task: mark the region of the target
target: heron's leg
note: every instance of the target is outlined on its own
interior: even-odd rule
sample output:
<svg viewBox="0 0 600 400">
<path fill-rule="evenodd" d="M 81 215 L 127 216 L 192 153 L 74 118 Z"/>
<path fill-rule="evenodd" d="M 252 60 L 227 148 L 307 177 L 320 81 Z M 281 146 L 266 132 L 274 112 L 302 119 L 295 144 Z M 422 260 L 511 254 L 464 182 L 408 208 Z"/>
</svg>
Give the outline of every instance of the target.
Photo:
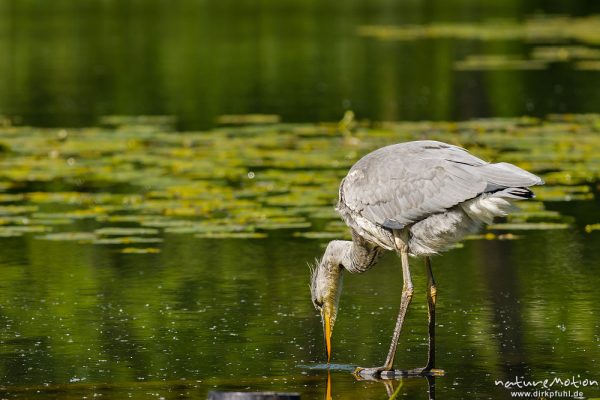
<svg viewBox="0 0 600 400">
<path fill-rule="evenodd" d="M 435 311 L 437 294 L 437 290 L 431 266 L 431 261 L 429 257 L 425 257 L 425 265 L 428 279 L 427 288 L 428 316 L 428 358 L 426 366 L 423 369 L 427 371 L 435 368 Z"/>
<path fill-rule="evenodd" d="M 427 291 L 428 313 L 428 357 L 426 366 L 422 368 L 417 368 L 407 372 L 411 375 L 421 375 L 432 376 L 428 374 L 439 375 L 444 375 L 444 370 L 435 369 L 435 310 L 437 294 L 437 290 L 431 267 L 431 262 L 429 257 L 424 258 L 427 277 Z"/>
<path fill-rule="evenodd" d="M 391 343 L 385 363 L 382 367 L 376 368 L 357 368 L 354 374 L 362 376 L 379 376 L 383 377 L 394 376 L 393 367 L 393 363 L 399 338 L 407 311 L 413 295 L 414 290 L 409 267 L 408 254 L 408 235 L 406 231 L 402 231 L 397 237 L 395 234 L 396 246 L 400 254 L 403 274 L 403 287 L 400 308 L 393 334 Z M 384 374 L 383 371 L 391 371 L 391 373 Z"/>
<path fill-rule="evenodd" d="M 414 292 L 409 266 L 407 246 L 403 246 L 400 251 L 403 275 L 403 287 L 400 308 L 393 334 L 391 345 L 384 365 L 384 370 L 391 370 L 393 367 L 393 363 L 399 338 L 407 311 Z"/>
</svg>

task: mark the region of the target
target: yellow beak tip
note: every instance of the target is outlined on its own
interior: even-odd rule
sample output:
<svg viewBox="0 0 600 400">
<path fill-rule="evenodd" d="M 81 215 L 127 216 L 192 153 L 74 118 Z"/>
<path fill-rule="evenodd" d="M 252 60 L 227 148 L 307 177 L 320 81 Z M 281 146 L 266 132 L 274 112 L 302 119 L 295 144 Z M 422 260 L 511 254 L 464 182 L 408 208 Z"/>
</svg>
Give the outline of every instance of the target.
<svg viewBox="0 0 600 400">
<path fill-rule="evenodd" d="M 331 353 L 331 323 L 330 316 L 326 314 L 324 319 L 325 325 L 325 333 L 324 331 L 325 336 L 327 355 L 327 362 L 330 363 Z"/>
</svg>

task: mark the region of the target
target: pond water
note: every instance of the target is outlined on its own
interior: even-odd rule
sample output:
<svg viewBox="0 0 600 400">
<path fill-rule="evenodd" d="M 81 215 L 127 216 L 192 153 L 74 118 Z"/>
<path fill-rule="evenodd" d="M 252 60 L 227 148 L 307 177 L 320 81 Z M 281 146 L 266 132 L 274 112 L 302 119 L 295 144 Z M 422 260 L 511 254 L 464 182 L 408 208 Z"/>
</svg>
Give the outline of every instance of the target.
<svg viewBox="0 0 600 400">
<path fill-rule="evenodd" d="M 221 114 L 274 113 L 287 122 L 337 121 L 347 108 L 354 110 L 358 117 L 374 120 L 460 120 L 470 118 L 529 115 L 543 116 L 549 113 L 597 112 L 600 101 L 596 88 L 600 86 L 598 20 L 587 16 L 600 13 L 600 2 L 585 0 L 561 1 L 507 0 L 484 4 L 476 0 L 426 1 L 349 0 L 343 2 L 294 0 L 269 1 L 241 0 L 204 1 L 188 0 L 98 0 L 76 1 L 0 0 L 0 73 L 0 113 L 16 122 L 41 126 L 87 126 L 96 124 L 101 116 L 113 114 L 164 114 L 177 116 L 180 129 L 203 129 L 213 126 Z"/>
<path fill-rule="evenodd" d="M 425 137 L 462 144 L 486 159 L 511 161 L 543 175 L 548 185 L 536 189 L 538 200 L 523 202 L 521 211 L 432 261 L 438 285 L 437 362 L 446 374 L 430 382 L 425 378 L 406 378 L 387 388 L 383 383 L 358 381 L 349 373 L 354 366 L 376 366 L 385 358 L 399 303 L 402 278 L 398 257 L 389 253 L 373 270 L 361 275 L 347 275 L 334 334 L 330 389 L 331 398 L 384 399 L 388 389 L 408 398 L 428 398 L 429 383 L 434 383 L 438 399 L 511 398 L 508 390 L 496 385 L 495 380 L 597 379 L 600 350 L 600 306 L 596 300 L 600 251 L 600 212 L 597 181 L 600 170 L 598 115 L 557 115 L 547 119 L 500 119 L 447 123 L 390 123 L 374 128 L 340 125 L 264 125 L 199 132 L 168 132 L 167 123 L 145 118 L 111 119 L 104 127 L 83 129 L 1 128 L 0 138 L 0 398 L 46 399 L 55 398 L 205 398 L 208 390 L 275 390 L 301 393 L 303 399 L 327 398 L 328 378 L 320 318 L 310 302 L 308 263 L 320 256 L 328 239 L 349 237 L 333 209 L 339 180 L 358 157 L 383 144 Z M 421 260 L 412 260 L 416 293 L 399 346 L 397 365 L 404 368 L 420 367 L 426 360 L 426 312 L 424 271 Z M 600 396 L 598 385 L 580 388 L 586 399 Z"/>
</svg>

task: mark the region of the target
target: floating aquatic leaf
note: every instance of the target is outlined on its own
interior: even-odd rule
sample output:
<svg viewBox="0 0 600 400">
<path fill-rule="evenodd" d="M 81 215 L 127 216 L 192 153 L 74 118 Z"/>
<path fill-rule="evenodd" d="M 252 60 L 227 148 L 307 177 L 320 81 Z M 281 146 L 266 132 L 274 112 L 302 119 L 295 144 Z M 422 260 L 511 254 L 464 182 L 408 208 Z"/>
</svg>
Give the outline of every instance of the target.
<svg viewBox="0 0 600 400">
<path fill-rule="evenodd" d="M 490 232 L 486 232 L 488 233 L 465 236 L 467 237 L 463 238 L 466 240 L 515 240 L 520 239 L 520 236 L 509 233 L 501 234 L 497 234 Z"/>
<path fill-rule="evenodd" d="M 4 237 L 21 236 L 27 233 L 37 233 L 46 232 L 51 230 L 51 228 L 43 226 L 35 225 L 0 225 L 0 237 Z"/>
<path fill-rule="evenodd" d="M 236 210 L 231 217 L 232 223 L 243 224 L 243 225 L 258 221 L 268 220 L 277 221 L 287 220 L 291 219 L 294 220 L 296 216 L 293 208 L 260 206 L 256 205 L 255 207 L 249 208 L 244 208 Z"/>
<path fill-rule="evenodd" d="M 75 210 L 70 212 L 58 213 L 51 213 L 39 212 L 31 214 L 32 218 L 43 219 L 69 219 L 74 220 L 92 218 L 96 218 L 100 216 L 106 216 L 106 209 L 101 207 L 96 207 L 88 209 L 83 209 Z"/>
<path fill-rule="evenodd" d="M 589 224 L 585 226 L 585 231 L 589 233 L 593 232 L 591 231 L 596 231 L 600 230 L 600 223 L 597 223 L 593 224 Z"/>
<path fill-rule="evenodd" d="M 348 228 L 344 222 L 341 219 L 337 218 L 335 220 L 328 222 L 325 226 L 325 230 L 327 231 L 340 232 L 344 232 L 348 230 Z"/>
<path fill-rule="evenodd" d="M 6 215 L 25 214 L 37 211 L 38 207 L 37 206 L 17 205 L 8 205 L 6 206 L 0 206 L 0 215 Z"/>
<path fill-rule="evenodd" d="M 300 206 L 295 208 L 290 212 L 295 215 L 301 215 L 311 219 L 323 219 L 323 220 L 340 219 L 339 215 L 332 206 L 318 206 L 308 207 Z"/>
<path fill-rule="evenodd" d="M 216 118 L 216 122 L 219 124 L 233 124 L 237 125 L 260 124 L 272 124 L 280 122 L 280 118 L 278 115 L 262 114 L 242 114 L 240 115 L 222 115 Z"/>
<path fill-rule="evenodd" d="M 565 185 L 561 186 L 556 185 L 554 186 L 544 186 L 535 188 L 536 197 L 543 201 L 561 201 L 584 200 L 590 200 L 594 198 L 594 194 L 592 192 L 590 187 L 586 185 L 566 186 Z"/>
<path fill-rule="evenodd" d="M 328 232 L 322 231 L 320 232 L 316 231 L 313 231 L 309 232 L 294 232 L 293 236 L 298 237 L 310 239 L 338 239 L 340 235 L 336 232 Z"/>
<path fill-rule="evenodd" d="M 567 229 L 571 227 L 571 225 L 564 223 L 550 223 L 541 222 L 537 223 L 508 223 L 492 224 L 487 227 L 487 229 L 494 230 L 550 230 Z"/>
<path fill-rule="evenodd" d="M 195 234 L 194 237 L 204 239 L 262 239 L 267 237 L 267 234 L 263 233 L 255 232 L 205 232 L 207 233 Z"/>
<path fill-rule="evenodd" d="M 217 223 L 221 221 L 213 221 L 213 223 L 198 223 L 191 225 L 178 226 L 170 227 L 165 229 L 165 233 L 180 234 L 203 233 L 219 233 L 242 232 L 251 232 L 254 230 L 254 226 L 250 225 L 226 224 Z"/>
<path fill-rule="evenodd" d="M 138 115 L 134 116 L 124 115 L 109 115 L 101 117 L 100 122 L 103 125 L 111 127 L 130 126 L 143 126 L 154 127 L 155 130 L 167 128 L 173 128 L 177 122 L 177 118 L 175 116 L 163 115 Z"/>
<path fill-rule="evenodd" d="M 46 226 L 51 225 L 68 225 L 74 223 L 74 219 L 62 218 L 55 218 L 45 219 L 37 218 L 33 218 L 29 220 L 31 224 L 44 225 Z"/>
<path fill-rule="evenodd" d="M 103 223 L 107 222 L 114 223 L 142 223 L 149 220 L 156 218 L 163 218 L 163 216 L 159 216 L 155 215 L 152 216 L 140 214 L 124 214 L 120 215 L 100 215 L 96 217 L 96 220 Z"/>
<path fill-rule="evenodd" d="M 381 26 L 374 25 L 368 26 L 361 26 L 358 30 L 358 35 L 385 40 L 409 40 L 437 38 L 447 38 L 481 40 L 524 40 L 542 42 L 554 41 L 561 42 L 572 40 L 594 44 L 600 43 L 600 33 L 597 28 L 600 24 L 600 16 L 573 17 L 559 16 L 534 16 L 521 23 L 514 21 L 487 21 L 480 23 L 445 23 L 439 22 L 423 25 Z"/>
<path fill-rule="evenodd" d="M 264 222 L 256 224 L 256 228 L 262 230 L 276 230 L 283 229 L 281 230 L 294 229 L 305 229 L 311 227 L 311 223 L 307 221 L 308 222 Z"/>
<path fill-rule="evenodd" d="M 552 222 L 563 221 L 564 217 L 560 213 L 556 211 L 544 210 L 539 210 L 535 211 L 520 211 L 513 213 L 509 214 L 508 219 L 509 222 Z"/>
<path fill-rule="evenodd" d="M 132 247 L 128 247 L 120 250 L 121 253 L 128 254 L 155 254 L 160 253 L 161 250 L 158 248 L 142 248 Z"/>
<path fill-rule="evenodd" d="M 544 179 L 547 185 L 579 185 L 585 183 L 592 183 L 595 179 L 595 175 L 594 171 L 586 170 L 579 170 L 567 169 L 569 170 L 558 171 L 545 174 Z"/>
<path fill-rule="evenodd" d="M 585 61 L 580 61 L 575 64 L 575 68 L 579 70 L 588 71 L 600 71 L 600 61 L 598 60 L 587 60 Z"/>
<path fill-rule="evenodd" d="M 0 202 L 4 203 L 9 202 L 15 202 L 23 200 L 24 196 L 23 194 L 0 194 Z"/>
<path fill-rule="evenodd" d="M 314 188 L 310 193 L 304 192 L 304 194 L 300 192 L 300 190 L 292 194 L 286 195 L 282 195 L 270 197 L 263 199 L 264 203 L 270 206 L 277 206 L 281 207 L 286 206 L 292 206 L 301 204 L 306 205 L 317 205 L 315 206 L 326 204 L 329 202 L 319 193 L 317 188 Z"/>
<path fill-rule="evenodd" d="M 159 243 L 164 242 L 162 238 L 137 237 L 135 236 L 124 236 L 122 237 L 98 238 L 91 243 L 96 244 L 126 244 L 147 243 Z"/>
<path fill-rule="evenodd" d="M 70 192 L 31 192 L 26 194 L 28 201 L 34 203 L 56 203 L 79 204 L 89 204 L 94 205 L 108 203 L 112 201 L 116 201 L 116 196 L 109 193 L 92 193 Z"/>
<path fill-rule="evenodd" d="M 154 228 L 163 228 L 184 227 L 193 225 L 196 222 L 192 220 L 179 219 L 160 216 L 150 216 L 146 217 L 142 216 L 138 216 L 139 222 L 142 226 Z M 119 222 L 118 219 L 113 221 Z M 132 220 L 129 221 L 133 222 Z"/>
<path fill-rule="evenodd" d="M 562 62 L 577 59 L 596 59 L 600 58 L 600 49 L 596 49 L 591 47 L 581 46 L 540 46 L 534 48 L 532 51 L 532 58 L 537 59 L 555 62 Z"/>
<path fill-rule="evenodd" d="M 135 228 L 113 227 L 106 227 L 95 230 L 95 234 L 99 236 L 123 236 L 146 235 L 155 235 L 159 233 L 158 229 L 144 228 Z"/>
<path fill-rule="evenodd" d="M 28 217 L 20 215 L 11 215 L 7 216 L 4 216 L 0 217 L 0 225 L 8 225 L 12 224 L 19 225 L 26 225 L 30 224 L 31 220 Z M 45 225 L 40 223 L 36 225 Z"/>
<path fill-rule="evenodd" d="M 5 230 L 0 230 L 0 238 L 17 237 L 23 236 L 24 233 L 22 232 L 9 230 L 3 231 Z"/>
<path fill-rule="evenodd" d="M 458 61 L 453 65 L 455 69 L 460 71 L 481 70 L 540 70 L 545 69 L 547 66 L 546 62 L 516 58 L 508 55 L 471 55 L 466 60 Z"/>
<path fill-rule="evenodd" d="M 55 232 L 57 233 L 52 233 L 41 236 L 37 236 L 36 239 L 44 240 L 57 241 L 73 241 L 81 243 L 92 243 L 96 239 L 96 235 L 91 232 Z"/>
<path fill-rule="evenodd" d="M 256 226 L 257 229 L 265 230 L 288 229 L 300 229 L 309 228 L 312 224 L 304 218 L 298 217 L 276 217 L 263 221 L 257 221 Z"/>
<path fill-rule="evenodd" d="M 0 184 L 0 225 L 78 225 L 80 229 L 108 229 L 113 224 L 127 224 L 112 234 L 128 237 L 153 236 L 161 230 L 172 233 L 219 237 L 264 231 L 293 230 L 300 237 L 349 238 L 349 230 L 334 210 L 338 186 L 350 166 L 370 150 L 395 142 L 426 138 L 440 140 L 463 146 L 486 160 L 511 162 L 544 176 L 546 186 L 533 188 L 540 201 L 593 200 L 592 185 L 600 179 L 600 114 L 563 114 L 540 119 L 531 117 L 482 119 L 458 122 L 428 121 L 361 124 L 342 129 L 338 123 L 320 124 L 278 124 L 254 126 L 229 126 L 207 132 L 173 133 L 143 125 L 154 121 L 141 119 L 108 119 L 104 128 L 77 129 L 1 128 L 2 142 L 12 149 L 0 159 L 3 180 Z M 565 224 L 572 221 L 553 211 L 547 211 L 539 200 L 519 203 L 522 211 L 507 218 L 509 223 L 538 222 Z M 594 47 L 564 45 L 553 48 L 537 46 L 530 55 L 541 62 L 550 62 L 566 52 L 569 59 L 589 62 L 594 54 Z M 450 24 L 410 31 L 438 35 L 489 34 L 479 25 L 456 29 Z M 98 235 L 92 233 L 80 240 L 112 239 L 120 243 L 124 238 L 108 238 L 110 231 L 100 230 Z M 501 34 L 522 36 L 523 32 L 512 32 L 508 28 Z M 561 25 L 565 21 L 552 20 L 544 22 Z M 529 23 L 542 27 L 537 20 Z"/>
</svg>

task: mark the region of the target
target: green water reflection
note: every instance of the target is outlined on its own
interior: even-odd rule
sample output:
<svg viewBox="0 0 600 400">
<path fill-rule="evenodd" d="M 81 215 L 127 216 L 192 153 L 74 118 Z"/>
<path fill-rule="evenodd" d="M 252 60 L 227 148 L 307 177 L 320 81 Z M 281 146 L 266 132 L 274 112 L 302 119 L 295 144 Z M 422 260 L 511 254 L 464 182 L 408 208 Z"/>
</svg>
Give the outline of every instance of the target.
<svg viewBox="0 0 600 400">
<path fill-rule="evenodd" d="M 120 255 L 111 248 L 40 241 L 26 237 L 2 240 L 0 301 L 2 305 L 1 358 L 2 389 L 5 397 L 49 398 L 57 391 L 75 394 L 96 392 L 117 398 L 128 392 L 144 399 L 148 390 L 165 396 L 169 393 L 193 393 L 189 396 L 200 399 L 209 388 L 298 390 L 307 398 L 320 398 L 325 390 L 323 371 L 309 369 L 304 366 L 324 362 L 320 323 L 308 298 L 306 260 L 320 252 L 320 242 L 285 237 L 252 241 L 234 240 L 205 240 L 167 235 L 158 255 Z M 472 241 L 434 261 L 440 289 L 438 333 L 438 358 L 447 375 L 437 379 L 437 392 L 442 398 L 505 397 L 506 392 L 493 386 L 494 379 L 510 380 L 517 375 L 539 379 L 575 375 L 596 379 L 600 345 L 599 306 L 595 300 L 600 234 L 587 235 L 578 231 L 528 233 L 519 241 Z M 390 255 L 375 269 L 364 276 L 347 276 L 334 342 L 334 362 L 355 365 L 374 365 L 384 358 L 399 298 L 401 277 L 396 256 Z M 424 296 L 418 296 L 409 316 L 398 357 L 398 365 L 417 366 L 423 363 L 426 351 L 426 316 Z M 333 398 L 384 398 L 385 390 L 372 383 L 355 383 L 347 371 L 333 372 Z M 426 398 L 426 382 L 414 378 L 402 388 L 412 398 Z M 425 286 L 420 264 L 413 262 L 417 289 Z M 586 396 L 598 395 L 598 388 L 584 390 Z"/>
<path fill-rule="evenodd" d="M 0 89 L 0 113 L 21 122 L 43 126 L 78 126 L 95 124 L 103 114 L 164 114 L 177 116 L 182 129 L 210 128 L 220 114 L 271 113 L 281 115 L 284 121 L 309 122 L 338 119 L 346 109 L 353 109 L 360 117 L 375 120 L 465 119 L 474 117 L 536 115 L 560 112 L 597 112 L 600 102 L 596 88 L 599 84 L 596 25 L 577 27 L 576 34 L 564 36 L 565 29 L 579 25 L 570 22 L 557 26 L 541 23 L 545 36 L 519 34 L 532 14 L 567 15 L 577 18 L 600 13 L 599 2 L 581 0 L 565 2 L 503 0 L 486 2 L 485 6 L 474 0 L 435 2 L 422 1 L 352 0 L 342 2 L 290 0 L 278 1 L 231 0 L 223 1 L 100 0 L 76 1 L 0 0 Z M 411 26 L 422 23 L 425 33 L 433 23 L 432 33 L 412 37 L 408 40 L 377 40 L 377 35 L 362 35 L 361 27 Z M 494 60 L 505 57 L 524 59 L 540 54 L 544 64 L 534 69 Z M 471 32 L 471 26 L 487 22 L 496 23 L 492 32 Z M 459 24 L 437 30 L 437 24 Z M 510 31 L 499 38 L 493 32 Z"/>
<path fill-rule="evenodd" d="M 542 175 L 548 184 L 537 190 L 538 200 L 524 202 L 522 211 L 433 261 L 439 288 L 437 360 L 447 375 L 435 379 L 437 398 L 508 398 L 508 391 L 495 385 L 495 380 L 571 378 L 596 379 L 600 342 L 596 288 L 599 283 L 600 233 L 595 227 L 600 220 L 597 183 L 599 174 L 598 115 L 555 115 L 543 120 L 527 118 L 481 120 L 456 123 L 387 123 L 370 127 L 358 125 L 346 132 L 336 125 L 276 125 L 222 129 L 204 132 L 170 132 L 162 125 L 142 125 L 139 119 L 123 118 L 119 126 L 73 130 L 5 127 L 0 130 L 0 393 L 7 398 L 125 398 L 205 398 L 209 389 L 298 391 L 306 398 L 324 398 L 327 389 L 321 323 L 309 299 L 307 262 L 321 255 L 327 239 L 348 235 L 332 208 L 339 179 L 359 156 L 380 145 L 418 138 L 440 139 L 463 145 L 486 159 L 511 161 Z M 388 253 L 377 267 L 363 275 L 347 275 L 333 341 L 332 398 L 387 398 L 385 385 L 375 382 L 357 382 L 348 371 L 352 366 L 378 365 L 385 356 L 400 299 L 401 275 L 397 256 Z M 416 293 L 397 356 L 399 367 L 419 367 L 425 362 L 427 321 L 422 262 L 412 261 Z M 411 398 L 427 398 L 428 383 L 424 378 L 405 379 L 398 392 Z M 600 394 L 596 386 L 581 389 L 588 399 Z"/>
</svg>

